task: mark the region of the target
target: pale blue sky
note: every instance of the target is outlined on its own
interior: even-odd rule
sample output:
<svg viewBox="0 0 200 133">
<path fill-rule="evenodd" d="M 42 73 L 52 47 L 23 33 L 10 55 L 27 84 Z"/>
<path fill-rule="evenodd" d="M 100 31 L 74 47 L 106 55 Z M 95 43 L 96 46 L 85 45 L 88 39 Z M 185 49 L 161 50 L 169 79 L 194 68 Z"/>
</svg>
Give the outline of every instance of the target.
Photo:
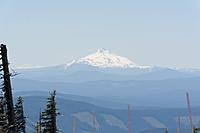
<svg viewBox="0 0 200 133">
<path fill-rule="evenodd" d="M 40 65 L 45 66 L 65 63 L 65 62 L 74 58 L 76 59 L 96 51 L 99 48 L 105 48 L 120 55 L 125 56 L 135 61 L 139 64 L 164 66 L 169 67 L 185 67 L 200 68 L 200 0 L 0 0 L 0 42 L 7 44 L 9 48 L 10 61 L 13 66 L 21 66 L 25 64 L 34 65 Z"/>
</svg>

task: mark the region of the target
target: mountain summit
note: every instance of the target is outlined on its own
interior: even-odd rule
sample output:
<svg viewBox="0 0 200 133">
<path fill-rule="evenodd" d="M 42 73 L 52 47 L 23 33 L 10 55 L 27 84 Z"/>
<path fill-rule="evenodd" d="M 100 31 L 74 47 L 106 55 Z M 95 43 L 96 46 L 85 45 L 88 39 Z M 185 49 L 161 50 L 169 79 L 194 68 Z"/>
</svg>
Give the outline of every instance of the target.
<svg viewBox="0 0 200 133">
<path fill-rule="evenodd" d="M 85 57 L 81 58 L 77 60 L 73 60 L 72 62 L 67 64 L 66 67 L 68 67 L 74 64 L 84 64 L 95 67 L 104 68 L 149 68 L 149 66 L 141 66 L 126 58 L 121 56 L 119 56 L 105 49 L 98 49 L 96 53 L 91 54 Z"/>
</svg>

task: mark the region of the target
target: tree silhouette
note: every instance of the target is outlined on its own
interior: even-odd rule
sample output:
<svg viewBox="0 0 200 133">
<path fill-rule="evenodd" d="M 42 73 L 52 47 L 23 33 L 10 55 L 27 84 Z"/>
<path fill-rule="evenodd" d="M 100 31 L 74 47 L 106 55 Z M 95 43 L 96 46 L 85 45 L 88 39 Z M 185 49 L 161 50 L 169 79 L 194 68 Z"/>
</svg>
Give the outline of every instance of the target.
<svg viewBox="0 0 200 133">
<path fill-rule="evenodd" d="M 52 91 L 54 92 L 49 95 L 51 96 L 47 98 L 47 103 L 45 111 L 41 113 L 41 125 L 42 133 L 56 133 L 58 131 L 57 128 L 56 122 L 56 118 L 59 113 L 57 113 L 57 111 L 55 99 L 56 95 L 56 91 Z"/>
<path fill-rule="evenodd" d="M 15 107 L 15 121 L 16 125 L 17 133 L 26 133 L 26 120 L 24 119 L 26 119 L 24 115 L 23 102 L 23 101 L 22 97 L 18 97 L 17 100 Z"/>
<path fill-rule="evenodd" d="M 3 96 L 1 96 L 0 99 L 0 132 L 4 132 L 7 133 L 8 131 L 8 127 L 7 116 L 5 112 L 5 101 Z"/>
</svg>

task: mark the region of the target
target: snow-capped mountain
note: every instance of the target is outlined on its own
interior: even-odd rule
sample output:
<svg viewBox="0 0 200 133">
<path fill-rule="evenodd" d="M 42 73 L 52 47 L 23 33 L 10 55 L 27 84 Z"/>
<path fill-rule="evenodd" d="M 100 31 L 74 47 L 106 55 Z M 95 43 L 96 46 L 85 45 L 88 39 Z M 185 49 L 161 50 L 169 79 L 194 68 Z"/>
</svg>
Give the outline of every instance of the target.
<svg viewBox="0 0 200 133">
<path fill-rule="evenodd" d="M 83 64 L 95 67 L 102 68 L 141 68 L 139 69 L 152 68 L 149 66 L 143 66 L 139 65 L 132 61 L 126 58 L 115 54 L 105 49 L 98 49 L 96 53 L 88 55 L 88 56 L 81 58 L 77 60 L 73 60 L 72 62 L 66 64 L 66 69 L 71 66 L 77 64 Z"/>
<path fill-rule="evenodd" d="M 124 57 L 112 53 L 107 50 L 103 49 L 99 49 L 98 51 L 85 57 L 81 58 L 77 60 L 73 60 L 72 62 L 65 64 L 54 66 L 40 68 L 22 69 L 18 69 L 17 72 L 22 73 L 17 77 L 28 79 L 44 81 L 63 82 L 84 82 L 88 81 L 109 80 L 117 81 L 126 80 L 154 80 L 173 79 L 193 77 L 200 77 L 200 72 L 194 71 L 195 72 L 186 71 L 182 71 L 175 69 L 165 68 L 159 67 L 155 67 L 139 65 L 133 61 Z"/>
<path fill-rule="evenodd" d="M 185 91 L 192 92 L 195 99 L 198 99 L 200 91 L 198 89 L 200 81 L 200 72 L 196 71 L 188 71 L 183 70 L 158 67 L 148 67 L 139 65 L 128 59 L 124 57 L 119 56 L 110 52 L 106 50 L 99 50 L 95 53 L 79 59 L 67 64 L 60 65 L 41 68 L 25 69 L 21 69 L 15 70 L 20 74 L 14 77 L 13 87 L 14 85 L 14 91 L 23 91 L 40 90 L 47 91 L 51 90 L 55 88 L 58 92 L 100 99 L 101 100 L 107 100 L 113 102 L 118 102 L 122 104 L 130 103 L 135 106 L 146 106 L 150 105 L 155 106 L 167 106 L 171 107 L 173 102 L 173 107 L 179 106 L 180 104 L 185 102 L 180 101 L 180 99 L 184 99 Z M 199 106 L 199 101 L 196 101 L 195 104 Z"/>
</svg>

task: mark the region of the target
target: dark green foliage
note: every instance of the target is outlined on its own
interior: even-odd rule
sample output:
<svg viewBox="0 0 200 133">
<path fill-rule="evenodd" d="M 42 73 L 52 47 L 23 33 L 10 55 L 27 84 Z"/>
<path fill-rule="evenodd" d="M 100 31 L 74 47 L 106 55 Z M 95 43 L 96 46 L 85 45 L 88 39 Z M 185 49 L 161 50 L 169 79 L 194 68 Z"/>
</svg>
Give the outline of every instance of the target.
<svg viewBox="0 0 200 133">
<path fill-rule="evenodd" d="M 194 133 L 200 133 L 200 128 L 194 128 Z"/>
<path fill-rule="evenodd" d="M 49 95 L 51 96 L 47 98 L 47 103 L 45 111 L 41 113 L 41 127 L 42 133 L 56 133 L 57 131 L 56 120 L 56 116 L 58 115 L 56 107 L 55 97 L 56 95 L 56 91 L 52 91 L 54 92 Z"/>
<path fill-rule="evenodd" d="M 35 133 L 41 133 L 41 126 L 39 122 L 37 122 L 35 128 Z"/>
<path fill-rule="evenodd" d="M 18 97 L 17 100 L 15 107 L 15 121 L 16 125 L 17 133 L 26 133 L 26 129 L 25 131 L 26 125 L 25 127 L 26 123 L 26 120 L 24 119 L 26 119 L 24 115 L 23 105 L 23 101 L 22 97 Z"/>
<path fill-rule="evenodd" d="M 3 97 L 0 97 L 0 132 L 2 132 L 7 133 L 8 131 L 8 125 L 7 116 L 5 112 L 5 101 Z"/>
</svg>

